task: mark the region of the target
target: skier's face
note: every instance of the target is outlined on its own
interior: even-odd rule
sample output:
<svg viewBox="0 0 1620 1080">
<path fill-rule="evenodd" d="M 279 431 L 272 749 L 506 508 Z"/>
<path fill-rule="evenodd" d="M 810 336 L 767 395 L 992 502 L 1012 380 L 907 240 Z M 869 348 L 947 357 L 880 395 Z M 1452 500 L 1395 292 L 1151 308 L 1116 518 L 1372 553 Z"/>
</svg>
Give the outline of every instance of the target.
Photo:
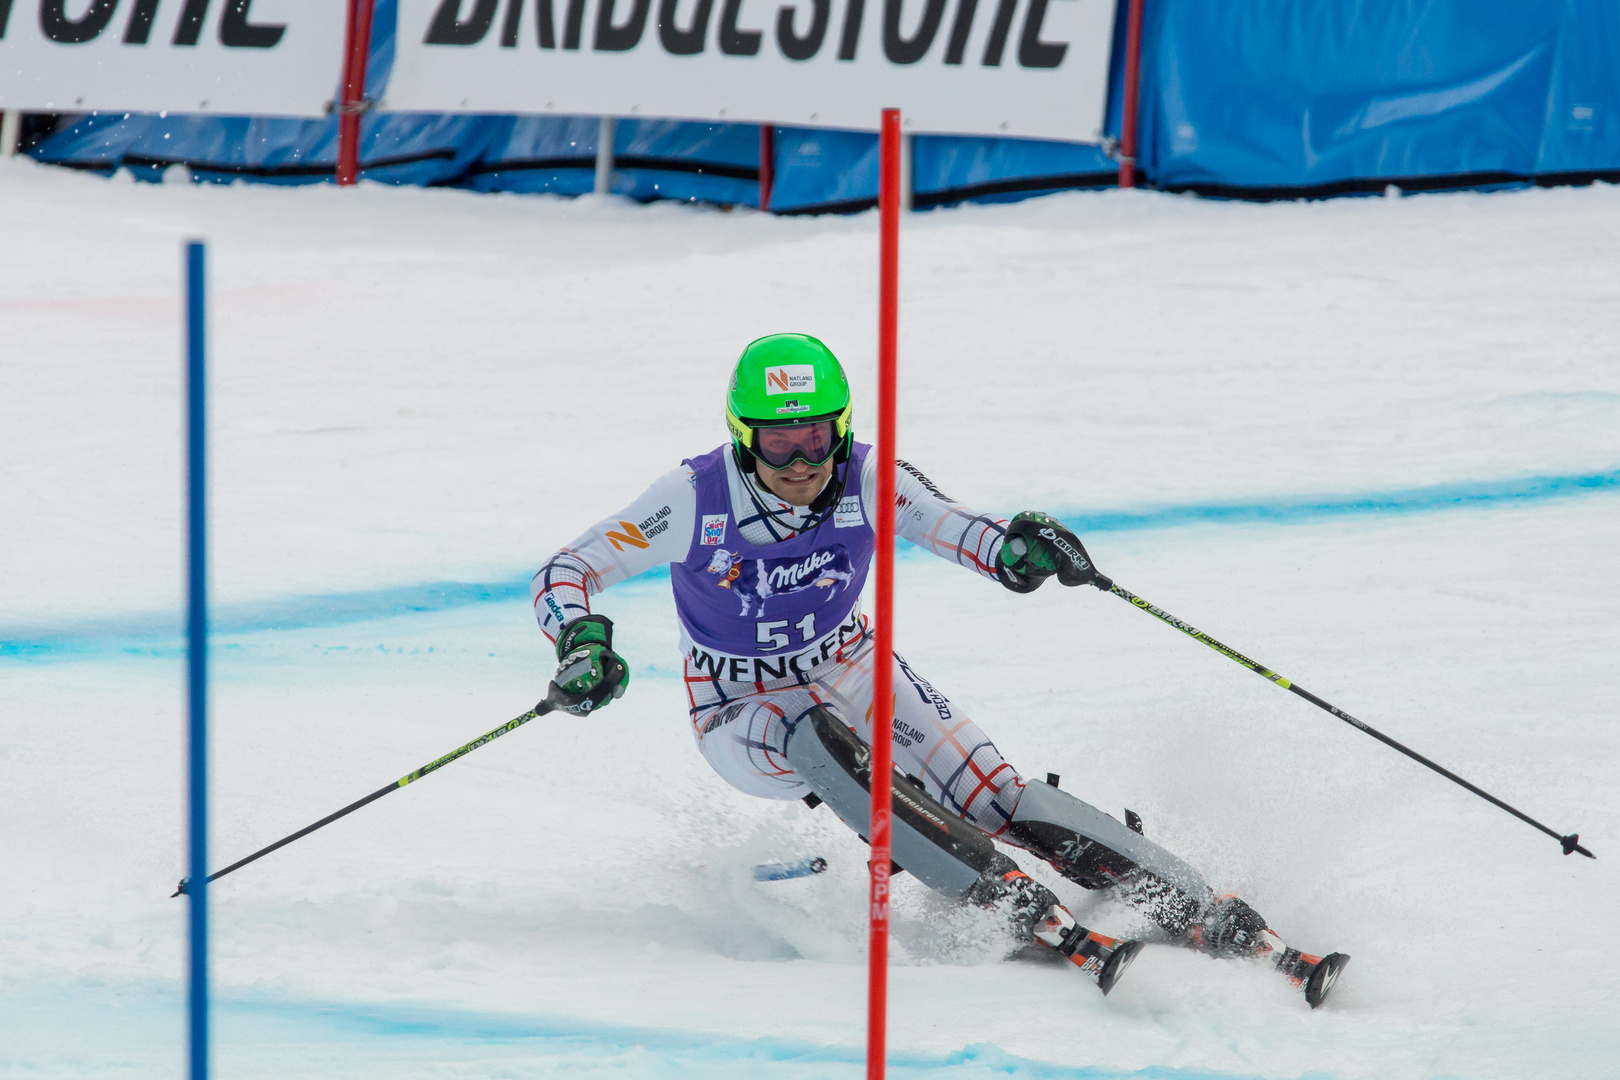
<svg viewBox="0 0 1620 1080">
<path fill-rule="evenodd" d="M 801 460 L 794 460 L 786 468 L 776 469 L 756 458 L 756 473 L 762 485 L 791 505 L 798 506 L 810 506 L 831 478 L 834 466 L 831 460 L 812 466 Z"/>
</svg>

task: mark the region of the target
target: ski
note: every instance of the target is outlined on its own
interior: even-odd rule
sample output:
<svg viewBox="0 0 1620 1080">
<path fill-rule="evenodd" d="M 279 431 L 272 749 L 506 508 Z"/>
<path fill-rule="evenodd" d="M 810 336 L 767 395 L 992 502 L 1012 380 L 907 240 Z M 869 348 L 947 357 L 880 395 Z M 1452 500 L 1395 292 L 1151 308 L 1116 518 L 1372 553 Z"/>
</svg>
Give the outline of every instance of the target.
<svg viewBox="0 0 1620 1080">
<path fill-rule="evenodd" d="M 1339 975 L 1352 959 L 1348 954 L 1335 952 L 1322 956 L 1312 955 L 1287 945 L 1269 928 L 1259 932 L 1251 954 L 1257 960 L 1268 961 L 1297 988 L 1302 990 L 1311 1009 L 1318 1009 L 1328 997 Z"/>
<path fill-rule="evenodd" d="M 1339 975 L 1349 963 L 1350 955 L 1335 952 L 1320 957 L 1287 945 L 1254 909 L 1236 896 L 1221 896 L 1202 923 L 1192 925 L 1174 943 L 1220 958 L 1244 957 L 1269 962 L 1297 988 L 1302 989 L 1311 1008 L 1319 1008 L 1329 995 Z"/>
<path fill-rule="evenodd" d="M 1297 949 L 1288 948 L 1275 964 L 1295 986 L 1303 989 L 1308 1004 L 1313 1010 L 1320 1007 L 1328 997 L 1339 976 L 1351 959 L 1349 955 L 1336 952 L 1320 957 L 1302 953 Z"/>
<path fill-rule="evenodd" d="M 1060 905 L 1054 905 L 1034 931 L 1035 938 L 1051 946 L 1093 980 L 1103 995 L 1109 994 L 1141 949 L 1141 941 L 1115 939 L 1079 926 L 1068 911 Z"/>
<path fill-rule="evenodd" d="M 815 875 L 825 872 L 827 868 L 827 861 L 819 856 L 790 862 L 768 863 L 756 865 L 752 872 L 754 880 L 763 882 L 787 880 Z"/>
</svg>

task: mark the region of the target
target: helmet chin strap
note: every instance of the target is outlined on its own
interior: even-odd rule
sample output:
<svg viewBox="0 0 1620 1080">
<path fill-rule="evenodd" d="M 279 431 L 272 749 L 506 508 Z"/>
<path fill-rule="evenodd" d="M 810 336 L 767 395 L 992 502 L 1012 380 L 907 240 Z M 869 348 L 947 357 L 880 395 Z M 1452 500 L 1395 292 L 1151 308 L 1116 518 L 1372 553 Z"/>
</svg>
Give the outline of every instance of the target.
<svg viewBox="0 0 1620 1080">
<path fill-rule="evenodd" d="M 811 517 L 805 522 L 792 528 L 797 532 L 806 532 L 816 527 L 842 496 L 846 486 L 849 466 L 847 462 L 840 464 L 835 464 L 832 473 L 820 491 L 807 507 Z M 776 498 L 786 500 L 768 486 L 755 468 L 744 471 L 744 476 L 751 485 Z M 756 505 L 759 510 L 783 524 L 777 514 L 756 500 Z"/>
<path fill-rule="evenodd" d="M 846 484 L 849 468 L 847 462 L 841 464 L 835 463 L 831 475 L 821 491 L 810 505 L 811 511 L 821 517 L 842 497 Z"/>
</svg>

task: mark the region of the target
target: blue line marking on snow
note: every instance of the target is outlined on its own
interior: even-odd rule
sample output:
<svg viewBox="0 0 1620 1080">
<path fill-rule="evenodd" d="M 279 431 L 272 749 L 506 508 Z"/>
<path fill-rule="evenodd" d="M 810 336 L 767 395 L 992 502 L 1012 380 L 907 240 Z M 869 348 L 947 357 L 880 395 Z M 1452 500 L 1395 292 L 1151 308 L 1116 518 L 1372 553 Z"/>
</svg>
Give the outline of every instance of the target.
<svg viewBox="0 0 1620 1080">
<path fill-rule="evenodd" d="M 217 607 L 209 625 L 215 639 L 238 634 L 328 627 L 413 614 L 432 613 L 481 604 L 527 600 L 527 579 L 504 583 L 439 582 L 336 594 L 291 597 L 257 603 Z M 182 627 L 180 612 L 86 621 L 78 625 L 51 629 L 0 631 L 0 657 L 45 658 L 60 654 L 115 651 L 132 656 L 168 657 L 177 655 Z"/>
<path fill-rule="evenodd" d="M 1056 514 L 1083 536 L 1089 532 L 1144 530 L 1213 523 L 1226 524 L 1262 523 L 1291 524 L 1343 516 L 1391 516 L 1485 507 L 1494 504 L 1519 504 L 1610 492 L 1620 489 L 1620 469 L 1608 472 L 1574 476 L 1536 477 L 1474 483 L 1437 485 L 1352 496 L 1301 497 L 1241 503 L 1171 506 L 1142 511 L 1094 512 L 1080 511 Z"/>
<path fill-rule="evenodd" d="M 635 1077 L 639 1080 L 752 1080 L 765 1074 L 777 1080 L 857 1080 L 865 1074 L 863 1045 L 829 1045 L 802 1040 L 650 1027 L 551 1016 L 485 1012 L 427 1004 L 374 1005 L 272 998 L 227 989 L 215 999 L 215 1052 L 220 1072 L 239 1072 L 251 1060 L 251 1075 L 310 1075 L 313 1062 L 318 1075 L 385 1075 L 401 1064 L 414 1074 L 424 1060 L 453 1075 L 565 1076 L 579 1080 Z M 0 991 L 0 1013 L 15 1018 L 17 1035 L 0 1050 L 0 1067 L 30 1075 L 79 1074 L 85 1061 L 116 1062 L 121 1076 L 172 1076 L 174 1035 L 183 1030 L 184 1000 L 176 986 L 163 984 L 123 988 L 47 985 Z M 923 1077 L 960 1080 L 1246 1080 L 1241 1074 L 1164 1066 L 1127 1070 L 1044 1062 L 1012 1054 L 990 1043 L 973 1043 L 951 1052 L 889 1052 L 887 1072 L 898 1080 Z"/>
<path fill-rule="evenodd" d="M 300 1021 L 302 1026 L 315 1019 L 351 1035 L 496 1044 L 522 1044 L 528 1063 L 554 1055 L 567 1055 L 569 1075 L 595 1072 L 581 1066 L 594 1057 L 619 1074 L 627 1051 L 641 1051 L 653 1057 L 638 1063 L 639 1075 L 754 1076 L 749 1070 L 769 1062 L 773 1075 L 783 1075 L 781 1066 L 815 1066 L 815 1077 L 864 1075 L 865 1048 L 833 1046 L 772 1037 L 755 1038 L 574 1020 L 410 1006 L 386 1008 L 317 1003 L 246 1001 L 240 999 L 223 1004 L 224 1012 Z M 1230 1074 L 1159 1066 L 1127 1071 L 1051 1063 L 1015 1056 L 990 1043 L 975 1043 L 946 1054 L 890 1052 L 887 1059 L 890 1075 L 1023 1077 L 1032 1080 L 1238 1080 Z M 812 1075 L 793 1069 L 789 1076 Z"/>
<path fill-rule="evenodd" d="M 1340 496 L 1307 496 L 1243 502 L 1175 505 L 1132 511 L 1102 511 L 1059 508 L 1051 511 L 1082 534 L 1163 529 L 1212 524 L 1296 524 L 1340 517 L 1388 517 L 1453 510 L 1507 507 L 1620 491 L 1620 469 L 1607 472 L 1440 485 Z M 528 598 L 528 578 L 494 583 L 437 582 L 318 596 L 306 596 L 219 607 L 210 627 L 216 636 L 329 627 L 414 614 L 440 612 L 487 603 L 514 602 Z M 183 623 L 179 612 L 96 620 L 55 627 L 0 626 L 0 659 L 38 660 L 79 658 L 116 652 L 132 657 L 178 657 Z M 655 586 L 668 579 L 668 569 L 659 566 L 616 588 Z M 901 557 L 922 557 L 918 550 L 902 544 Z"/>
</svg>

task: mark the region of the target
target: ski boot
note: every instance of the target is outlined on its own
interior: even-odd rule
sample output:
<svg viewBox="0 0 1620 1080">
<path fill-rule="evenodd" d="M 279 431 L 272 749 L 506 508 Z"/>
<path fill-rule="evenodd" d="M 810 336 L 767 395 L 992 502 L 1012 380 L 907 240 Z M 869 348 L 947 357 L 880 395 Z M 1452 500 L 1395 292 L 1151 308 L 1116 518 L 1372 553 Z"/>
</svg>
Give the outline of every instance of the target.
<svg viewBox="0 0 1620 1080">
<path fill-rule="evenodd" d="M 1351 958 L 1339 952 L 1317 957 L 1288 946 L 1253 908 L 1239 898 L 1230 895 L 1219 898 L 1202 922 L 1189 927 L 1184 943 L 1217 957 L 1249 957 L 1268 961 L 1297 988 L 1303 988 L 1307 1002 L 1312 1009 L 1320 1007 Z"/>
<path fill-rule="evenodd" d="M 1104 996 L 1109 993 L 1142 948 L 1141 941 L 1114 939 L 1079 926 L 1068 910 L 1059 904 L 1053 904 L 1033 932 L 1035 938 L 1051 946 L 1077 966 L 1096 983 Z"/>
<path fill-rule="evenodd" d="M 1035 927 L 1044 917 L 1048 909 L 1059 902 L 1057 897 L 1046 887 L 1020 870 L 1015 862 L 1001 852 L 994 852 L 990 859 L 988 867 L 980 873 L 979 879 L 964 893 L 962 899 L 983 908 L 1000 910 L 1007 917 L 1009 928 L 1020 942 L 1033 943 Z"/>
<path fill-rule="evenodd" d="M 1079 926 L 1050 890 L 1021 871 L 1012 860 L 998 852 L 992 865 L 965 895 L 965 899 L 985 907 L 996 906 L 1006 911 L 1012 930 L 1026 946 L 1038 949 L 1048 945 L 1061 957 L 1078 966 L 1107 995 L 1140 949 L 1141 943 L 1110 938 Z"/>
</svg>

